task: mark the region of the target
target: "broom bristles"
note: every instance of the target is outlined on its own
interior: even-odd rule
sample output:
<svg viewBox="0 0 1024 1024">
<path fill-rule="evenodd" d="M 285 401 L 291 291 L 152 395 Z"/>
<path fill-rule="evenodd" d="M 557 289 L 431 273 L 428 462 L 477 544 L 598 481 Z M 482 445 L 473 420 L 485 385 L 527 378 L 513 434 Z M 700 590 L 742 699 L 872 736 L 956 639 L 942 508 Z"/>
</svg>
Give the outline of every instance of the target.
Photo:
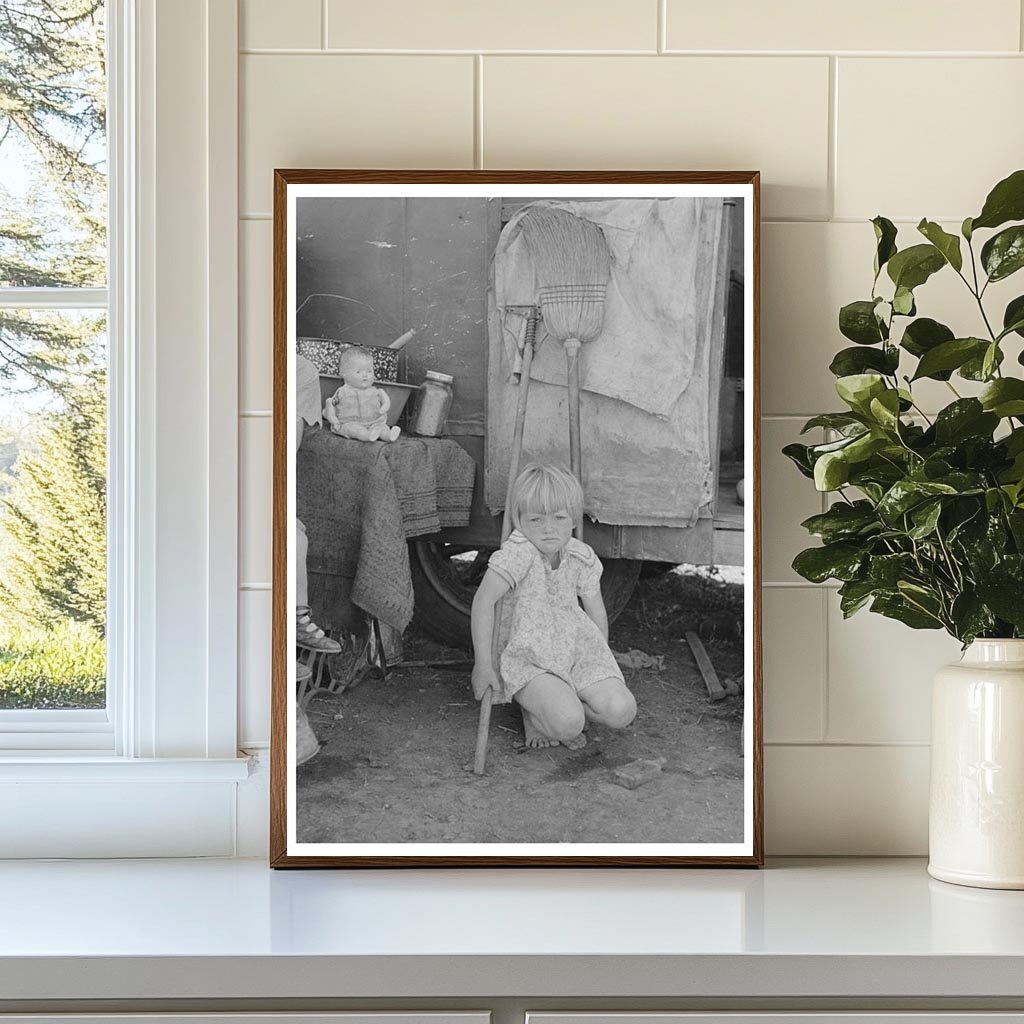
<svg viewBox="0 0 1024 1024">
<path fill-rule="evenodd" d="M 602 326 L 605 292 L 610 275 L 610 256 L 603 233 L 597 225 L 562 210 L 538 206 L 527 209 L 519 223 L 534 263 L 545 327 L 549 334 L 558 340 L 573 338 L 583 341 L 591 340 L 599 334 Z"/>
</svg>

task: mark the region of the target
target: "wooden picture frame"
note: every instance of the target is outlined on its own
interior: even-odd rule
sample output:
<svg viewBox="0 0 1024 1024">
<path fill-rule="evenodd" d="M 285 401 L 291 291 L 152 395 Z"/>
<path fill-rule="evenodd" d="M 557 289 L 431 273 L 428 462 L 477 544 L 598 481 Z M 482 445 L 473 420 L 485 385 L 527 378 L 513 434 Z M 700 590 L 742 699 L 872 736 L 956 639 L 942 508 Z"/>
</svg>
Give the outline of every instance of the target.
<svg viewBox="0 0 1024 1024">
<path fill-rule="evenodd" d="M 763 863 L 759 370 L 759 172 L 595 172 L 275 170 L 274 229 L 273 587 L 270 864 L 275 867 L 756 865 Z M 603 561 L 605 602 L 615 611 L 630 572 L 658 570 L 610 633 L 614 656 L 638 709 L 627 729 L 628 713 L 606 712 L 586 678 L 575 689 L 537 654 L 525 670 L 499 657 L 495 686 L 512 688 L 504 676 L 550 667 L 556 695 L 596 725 L 585 748 L 566 745 L 517 753 L 519 714 L 498 690 L 490 725 L 480 716 L 471 685 L 472 653 L 459 658 L 450 638 L 468 635 L 467 607 L 498 536 L 516 434 L 515 412 L 523 378 L 529 382 L 523 457 L 579 465 L 564 429 L 582 403 L 583 539 Z M 350 343 L 369 349 L 377 388 L 392 400 L 413 394 L 397 443 L 361 438 L 390 432 L 394 409 L 354 431 L 346 426 L 336 361 Z M 572 250 L 577 275 L 610 276 L 567 300 L 575 312 L 598 291 L 597 333 L 582 339 L 582 402 L 555 355 L 567 335 L 551 299 L 552 265 Z M 409 597 L 431 635 L 449 640 L 447 648 L 409 630 L 416 654 L 390 670 Z M 427 369 L 456 377 L 445 431 L 439 406 L 417 388 Z M 573 548 L 547 557 L 520 533 L 526 564 L 560 572 Z M 548 223 L 572 228 L 579 243 L 536 242 Z M 577 638 L 570 675 L 601 646 Z M 344 649 L 339 654 L 309 649 L 320 629 Z M 314 422 L 325 398 L 343 435 Z M 418 329 L 400 362 L 383 350 Z M 320 743 L 325 743 L 308 766 L 295 763 Z M 387 380 L 396 365 L 411 381 Z M 493 759 L 483 775 L 482 747 Z"/>
</svg>

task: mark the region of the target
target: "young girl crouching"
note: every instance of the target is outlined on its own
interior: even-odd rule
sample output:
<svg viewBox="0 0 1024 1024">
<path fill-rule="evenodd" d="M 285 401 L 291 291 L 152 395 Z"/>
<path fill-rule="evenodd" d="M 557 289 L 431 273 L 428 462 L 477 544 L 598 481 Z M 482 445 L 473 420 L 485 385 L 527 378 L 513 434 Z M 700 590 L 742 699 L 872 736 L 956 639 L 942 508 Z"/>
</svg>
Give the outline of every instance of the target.
<svg viewBox="0 0 1024 1024">
<path fill-rule="evenodd" d="M 574 476 L 560 467 L 530 463 L 520 474 L 513 485 L 509 510 L 515 531 L 493 556 L 473 601 L 471 622 L 475 661 L 472 682 L 478 700 L 490 686 L 498 703 L 517 702 L 522 709 L 527 746 L 546 747 L 561 743 L 574 749 L 585 745 L 585 722 L 595 722 L 617 730 L 631 724 L 637 706 L 607 643 L 608 620 L 600 589 L 601 563 L 590 546 L 572 537 L 573 525 L 582 512 L 583 492 Z M 500 679 L 491 658 L 496 603 L 508 592 L 500 628 Z"/>
</svg>

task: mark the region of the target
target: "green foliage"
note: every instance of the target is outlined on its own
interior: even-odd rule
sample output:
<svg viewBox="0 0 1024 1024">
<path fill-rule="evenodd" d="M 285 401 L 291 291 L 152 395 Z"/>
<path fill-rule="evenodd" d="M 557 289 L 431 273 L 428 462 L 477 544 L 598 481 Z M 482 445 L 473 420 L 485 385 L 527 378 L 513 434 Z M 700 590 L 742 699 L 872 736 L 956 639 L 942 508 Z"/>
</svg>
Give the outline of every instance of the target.
<svg viewBox="0 0 1024 1024">
<path fill-rule="evenodd" d="M 105 614 L 105 411 L 102 326 L 93 318 L 31 310 L 0 309 L 0 398 L 12 399 L 4 421 L 21 416 L 26 420 L 16 435 L 0 437 L 0 707 L 102 706 L 104 699 L 103 635 Z M 0 141 L 6 165 L 16 172 L 0 183 L 0 287 L 84 287 L 106 284 L 106 79 L 103 0 L 4 0 L 0 5 Z"/>
<path fill-rule="evenodd" d="M 88 626 L 73 622 L 62 622 L 49 629 L 7 627 L 0 630 L 0 709 L 25 708 L 83 708 L 104 706 L 105 666 L 104 640 Z"/>
<path fill-rule="evenodd" d="M 74 404 L 52 416 L 50 425 L 38 436 L 36 451 L 19 456 L 12 482 L 0 501 L 0 542 L 4 571 L 0 584 L 0 605 L 7 609 L 6 619 L 49 626 L 69 618 L 87 624 L 101 636 L 105 627 L 105 452 L 106 432 L 103 382 L 100 377 L 76 391 Z"/>
<path fill-rule="evenodd" d="M 826 428 L 832 435 L 820 444 L 790 444 L 782 451 L 819 490 L 836 496 L 828 511 L 801 524 L 823 543 L 798 553 L 792 566 L 803 577 L 816 583 L 838 579 L 842 612 L 847 617 L 864 607 L 918 629 L 944 629 L 966 645 L 978 637 L 1024 638 L 1024 378 L 1004 372 L 1004 342 L 1013 335 L 1024 335 L 1024 294 L 1007 304 L 998 335 L 982 302 L 988 285 L 1024 269 L 1024 224 L 1009 223 L 1024 220 L 1024 173 L 1021 169 L 994 186 L 978 216 L 963 221 L 964 254 L 960 238 L 924 218 L 917 229 L 928 240 L 900 250 L 895 226 L 883 216 L 872 219 L 876 240 L 872 297 L 847 304 L 839 313 L 839 331 L 857 346 L 840 350 L 830 364 L 845 411 L 814 416 L 803 429 Z M 937 272 L 954 272 L 976 301 L 984 336 L 974 336 L 917 314 L 915 290 Z M 923 379 L 944 382 L 955 398 L 931 420 L 919 407 L 913 390 Z M 975 397 L 962 397 L 951 382 L 954 376 L 982 384 Z M 884 268 L 893 288 L 890 299 L 876 293 Z M 984 243 L 977 257 L 973 242 L 977 231 L 995 231 Z"/>
<path fill-rule="evenodd" d="M 105 284 L 106 207 L 105 136 L 106 119 L 103 0 L 5 0 L 0 5 L 0 146 L 33 182 L 26 195 L 13 194 L 0 183 L 0 287 L 79 287 Z M 68 376 L 94 357 L 78 333 L 55 331 L 49 318 L 28 316 L 18 311 L 0 310 L 0 384 L 64 395 L 72 384 Z"/>
</svg>

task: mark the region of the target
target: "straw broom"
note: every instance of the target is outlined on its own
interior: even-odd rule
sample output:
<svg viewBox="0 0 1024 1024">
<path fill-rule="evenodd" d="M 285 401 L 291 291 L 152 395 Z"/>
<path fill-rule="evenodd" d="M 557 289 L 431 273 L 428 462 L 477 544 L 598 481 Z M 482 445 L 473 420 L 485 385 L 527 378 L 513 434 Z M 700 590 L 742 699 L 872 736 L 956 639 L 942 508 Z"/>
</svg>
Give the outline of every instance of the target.
<svg viewBox="0 0 1024 1024">
<path fill-rule="evenodd" d="M 570 466 L 582 486 L 579 366 L 580 344 L 596 339 L 602 330 L 606 289 L 610 275 L 610 255 L 603 233 L 597 225 L 562 210 L 543 206 L 528 208 L 518 224 L 533 260 L 544 325 L 548 334 L 562 343 L 566 352 L 569 410 Z M 576 537 L 582 536 L 582 519 L 573 526 Z"/>
</svg>

